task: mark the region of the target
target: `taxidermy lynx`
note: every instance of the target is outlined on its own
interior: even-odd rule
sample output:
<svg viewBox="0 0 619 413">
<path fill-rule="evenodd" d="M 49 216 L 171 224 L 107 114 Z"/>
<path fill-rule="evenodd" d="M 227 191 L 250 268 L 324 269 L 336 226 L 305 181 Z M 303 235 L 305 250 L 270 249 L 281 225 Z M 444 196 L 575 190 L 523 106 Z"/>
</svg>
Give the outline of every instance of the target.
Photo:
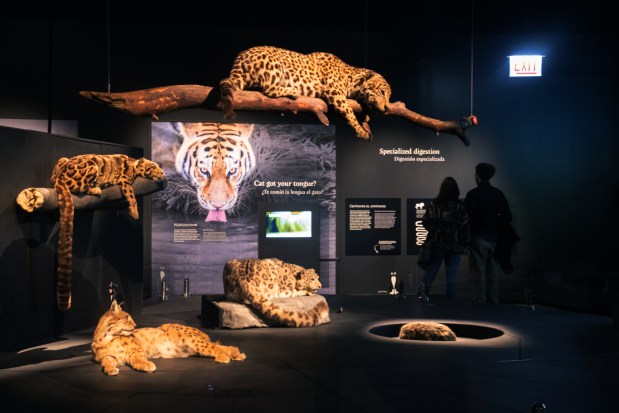
<svg viewBox="0 0 619 413">
<path fill-rule="evenodd" d="M 217 342 L 212 342 L 207 334 L 196 328 L 179 324 L 164 324 L 158 327 L 148 328 L 136 328 L 136 324 L 130 315 L 114 300 L 109 310 L 101 316 L 94 333 L 91 345 L 93 361 L 101 364 L 104 374 L 112 376 L 119 374 L 119 366 L 126 364 L 136 370 L 150 373 L 156 371 L 156 365 L 148 358 L 178 358 L 194 356 L 207 357 L 213 357 L 217 363 L 227 364 L 232 360 L 244 361 L 247 356 L 236 347 L 222 345 Z"/>
<path fill-rule="evenodd" d="M 101 195 L 102 188 L 119 184 L 122 195 L 129 203 L 129 213 L 132 218 L 138 219 L 138 208 L 132 184 L 136 177 L 140 176 L 157 180 L 164 178 L 164 172 L 156 163 L 144 158 L 134 159 L 122 154 L 104 155 L 87 154 L 68 158 L 60 158 L 55 166 L 51 179 L 51 185 L 56 190 L 60 216 L 59 221 L 60 230 L 58 244 L 58 266 L 57 303 L 60 310 L 67 311 L 71 305 L 71 280 L 74 207 L 72 194 L 80 194 Z"/>
</svg>

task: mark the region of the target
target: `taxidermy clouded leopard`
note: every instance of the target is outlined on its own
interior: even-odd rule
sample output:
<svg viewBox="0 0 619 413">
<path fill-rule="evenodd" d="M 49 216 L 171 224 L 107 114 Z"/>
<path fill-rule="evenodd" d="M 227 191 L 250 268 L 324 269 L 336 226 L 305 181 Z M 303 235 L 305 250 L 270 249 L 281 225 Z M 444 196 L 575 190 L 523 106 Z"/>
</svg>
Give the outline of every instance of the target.
<svg viewBox="0 0 619 413">
<path fill-rule="evenodd" d="M 176 123 L 175 128 L 184 140 L 176 156 L 176 170 L 195 186 L 198 200 L 201 206 L 208 211 L 206 221 L 214 221 L 227 222 L 225 211 L 235 206 L 237 200 L 239 187 L 245 178 L 251 173 L 255 166 L 255 155 L 249 139 L 253 130 L 253 124 L 221 123 Z"/>
<path fill-rule="evenodd" d="M 273 302 L 273 298 L 282 298 L 314 295 L 322 286 L 314 269 L 307 269 L 298 265 L 284 262 L 278 259 L 272 258 L 265 259 L 247 258 L 245 259 L 232 259 L 226 262 L 223 273 L 224 291 L 227 300 L 249 305 L 268 320 L 280 325 L 292 327 L 306 327 L 315 326 L 321 323 L 322 312 L 328 312 L 328 306 L 324 303 L 324 307 L 318 306 L 309 312 L 287 311 Z"/>
<path fill-rule="evenodd" d="M 223 79 L 220 83 L 222 109 L 226 118 L 232 118 L 234 114 L 232 106 L 232 93 L 237 90 L 257 90 L 271 98 L 284 97 L 297 98 L 302 96 L 322 99 L 339 114 L 345 117 L 348 123 L 354 130 L 358 138 L 369 140 L 371 136 L 368 125 L 360 125 L 352 109 L 345 99 L 357 100 L 366 109 L 386 114 L 392 88 L 381 75 L 371 70 L 350 66 L 332 54 L 321 52 L 303 54 L 270 46 L 257 46 L 241 52 L 236 56 L 228 78 Z"/>
<path fill-rule="evenodd" d="M 237 347 L 221 345 L 217 342 L 212 342 L 206 333 L 196 328 L 180 324 L 164 324 L 158 327 L 144 328 L 136 328 L 136 324 L 130 315 L 114 300 L 109 310 L 101 316 L 94 333 L 91 346 L 93 360 L 101 365 L 104 373 L 111 376 L 119 374 L 119 366 L 126 364 L 136 370 L 150 373 L 156 371 L 156 365 L 148 358 L 180 358 L 193 356 L 208 357 L 213 357 L 217 363 L 228 363 L 232 360 L 244 361 L 246 357 Z"/>
<path fill-rule="evenodd" d="M 58 160 L 51 177 L 51 183 L 57 194 L 59 213 L 58 268 L 57 303 L 60 310 L 65 311 L 71 307 L 71 280 L 74 209 L 72 194 L 87 194 L 100 196 L 102 188 L 114 185 L 119 185 L 122 195 L 129 203 L 129 213 L 132 218 L 138 219 L 138 207 L 132 185 L 135 178 L 139 176 L 156 180 L 164 178 L 164 172 L 156 163 L 144 158 L 134 159 L 122 154 L 104 155 L 86 154 L 68 158 L 63 157 Z"/>
</svg>

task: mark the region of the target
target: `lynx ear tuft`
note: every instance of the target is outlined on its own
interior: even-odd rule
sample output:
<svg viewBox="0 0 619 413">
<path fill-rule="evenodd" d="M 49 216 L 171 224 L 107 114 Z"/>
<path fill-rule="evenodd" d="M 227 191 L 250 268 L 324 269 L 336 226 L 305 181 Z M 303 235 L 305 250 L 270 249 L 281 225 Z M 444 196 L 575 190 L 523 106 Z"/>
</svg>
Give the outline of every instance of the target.
<svg viewBox="0 0 619 413">
<path fill-rule="evenodd" d="M 111 304 L 111 305 L 110 309 L 115 312 L 123 311 L 122 310 L 121 305 L 118 303 L 117 303 L 116 299 L 114 299 Z"/>
</svg>

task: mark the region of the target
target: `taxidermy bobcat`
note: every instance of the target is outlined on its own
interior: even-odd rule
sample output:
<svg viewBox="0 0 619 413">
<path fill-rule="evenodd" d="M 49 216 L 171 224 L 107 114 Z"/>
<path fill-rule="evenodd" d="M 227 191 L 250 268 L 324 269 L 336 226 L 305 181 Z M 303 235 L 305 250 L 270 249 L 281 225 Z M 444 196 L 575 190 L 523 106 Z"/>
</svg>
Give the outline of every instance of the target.
<svg viewBox="0 0 619 413">
<path fill-rule="evenodd" d="M 138 219 L 138 211 L 136 199 L 132 186 L 134 179 L 138 176 L 157 180 L 164 178 L 164 172 L 156 163 L 144 158 L 134 159 L 122 154 L 102 155 L 86 154 L 68 158 L 60 158 L 55 166 L 51 179 L 51 185 L 56 190 L 59 210 L 58 268 L 57 303 L 60 310 L 67 311 L 71 305 L 71 280 L 74 207 L 72 194 L 87 194 L 100 196 L 102 188 L 114 185 L 119 185 L 123 198 L 129 202 L 129 213 L 132 218 Z"/>
<path fill-rule="evenodd" d="M 196 328 L 179 324 L 164 324 L 158 327 L 146 328 L 136 328 L 136 324 L 130 315 L 114 300 L 109 310 L 101 316 L 94 332 L 91 345 L 93 361 L 101 364 L 104 374 L 112 376 L 119 374 L 119 366 L 126 364 L 136 370 L 150 373 L 156 371 L 156 365 L 148 358 L 177 358 L 194 356 L 207 357 L 213 357 L 217 363 L 227 364 L 232 360 L 244 361 L 247 356 L 236 347 L 222 345 L 217 342 L 212 342 L 207 334 Z"/>
</svg>

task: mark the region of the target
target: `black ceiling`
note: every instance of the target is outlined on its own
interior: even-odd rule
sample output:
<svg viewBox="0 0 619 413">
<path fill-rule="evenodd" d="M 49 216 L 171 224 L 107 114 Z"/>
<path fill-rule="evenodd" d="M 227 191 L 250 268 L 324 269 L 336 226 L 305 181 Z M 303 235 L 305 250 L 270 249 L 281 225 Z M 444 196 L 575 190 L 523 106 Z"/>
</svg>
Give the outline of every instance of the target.
<svg viewBox="0 0 619 413">
<path fill-rule="evenodd" d="M 470 0 L 460 1 L 420 0 L 357 0 L 269 1 L 241 2 L 177 0 L 163 3 L 147 1 L 109 0 L 70 1 L 48 0 L 44 1 L 4 3 L 0 13 L 0 17 L 61 21 L 105 22 L 113 25 L 160 26 L 162 30 L 187 26 L 202 26 L 206 29 L 272 30 L 393 31 L 440 31 L 469 33 L 472 26 L 476 32 L 509 32 L 526 31 L 530 33 L 546 32 L 617 33 L 614 14 L 609 11 L 610 1 L 590 0 L 585 3 L 549 1 L 481 1 Z"/>
</svg>

